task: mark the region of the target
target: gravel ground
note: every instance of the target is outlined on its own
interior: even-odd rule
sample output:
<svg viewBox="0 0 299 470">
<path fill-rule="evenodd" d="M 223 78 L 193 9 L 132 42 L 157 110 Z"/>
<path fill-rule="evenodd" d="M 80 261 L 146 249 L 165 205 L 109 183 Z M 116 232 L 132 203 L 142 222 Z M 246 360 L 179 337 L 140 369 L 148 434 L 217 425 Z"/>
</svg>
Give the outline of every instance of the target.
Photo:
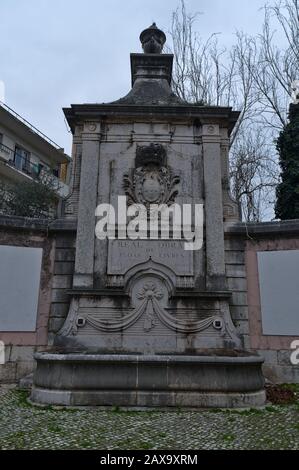
<svg viewBox="0 0 299 470">
<path fill-rule="evenodd" d="M 158 411 L 148 412 L 128 412 L 116 410 L 104 411 L 95 408 L 79 410 L 34 407 L 27 402 L 27 392 L 0 387 L 0 450 L 21 449 L 73 449 L 130 450 L 136 449 L 181 450 L 221 449 L 288 449 L 299 450 L 299 403 L 286 406 L 269 406 L 262 410 L 249 410 L 240 412 L 215 410 L 194 412 L 178 410 L 163 412 Z"/>
</svg>

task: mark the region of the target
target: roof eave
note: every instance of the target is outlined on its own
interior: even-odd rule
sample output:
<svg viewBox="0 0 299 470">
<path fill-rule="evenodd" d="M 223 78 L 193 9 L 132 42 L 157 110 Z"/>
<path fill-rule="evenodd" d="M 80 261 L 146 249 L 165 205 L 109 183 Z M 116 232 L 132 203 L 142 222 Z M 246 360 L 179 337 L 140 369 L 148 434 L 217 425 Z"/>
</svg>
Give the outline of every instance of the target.
<svg viewBox="0 0 299 470">
<path fill-rule="evenodd" d="M 231 133 L 240 116 L 240 112 L 233 111 L 231 107 L 201 106 L 190 105 L 168 106 L 148 105 L 150 106 L 138 105 L 104 104 L 75 104 L 68 108 L 64 108 L 63 111 L 67 121 L 73 133 L 77 122 L 87 120 L 100 120 L 112 116 L 125 116 L 136 117 L 153 115 L 180 119 L 184 118 L 191 119 L 210 119 L 214 118 L 227 121 L 229 133 Z"/>
</svg>

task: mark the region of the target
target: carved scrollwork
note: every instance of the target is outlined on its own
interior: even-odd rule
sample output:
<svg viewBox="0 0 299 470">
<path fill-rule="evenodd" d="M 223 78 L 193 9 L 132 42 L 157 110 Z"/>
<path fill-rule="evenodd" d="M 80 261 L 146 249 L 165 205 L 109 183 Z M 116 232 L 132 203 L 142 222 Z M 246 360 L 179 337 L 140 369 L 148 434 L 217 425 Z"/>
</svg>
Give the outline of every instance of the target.
<svg viewBox="0 0 299 470">
<path fill-rule="evenodd" d="M 79 309 L 79 300 L 76 298 L 72 300 L 68 317 L 62 328 L 61 328 L 57 334 L 59 336 L 67 336 L 69 335 L 76 336 L 78 332 L 78 326 L 77 321 Z"/>
</svg>

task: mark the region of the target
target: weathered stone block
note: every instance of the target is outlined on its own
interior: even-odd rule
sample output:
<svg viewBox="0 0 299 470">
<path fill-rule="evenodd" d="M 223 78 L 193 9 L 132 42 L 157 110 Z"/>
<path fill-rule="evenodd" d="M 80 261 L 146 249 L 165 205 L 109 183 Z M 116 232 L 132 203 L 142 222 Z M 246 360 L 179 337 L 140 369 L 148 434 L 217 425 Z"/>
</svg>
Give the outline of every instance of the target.
<svg viewBox="0 0 299 470">
<path fill-rule="evenodd" d="M 75 249 L 56 249 L 55 252 L 55 261 L 65 262 L 74 261 L 75 261 Z"/>
<path fill-rule="evenodd" d="M 278 365 L 287 366 L 292 366 L 291 359 L 291 355 L 293 351 L 289 350 L 283 351 L 285 350 L 281 350 L 277 352 L 277 357 Z"/>
<path fill-rule="evenodd" d="M 10 345 L 5 345 L 5 362 L 8 362 L 10 357 L 12 346 Z"/>
<path fill-rule="evenodd" d="M 20 362 L 18 361 L 24 362 L 33 361 L 33 357 L 35 349 L 35 347 L 33 346 L 12 346 L 9 361 L 12 362 Z"/>
<path fill-rule="evenodd" d="M 299 366 L 289 366 L 269 365 L 267 364 L 263 366 L 263 372 L 266 378 L 271 382 L 279 384 L 288 383 L 299 383 Z"/>
<path fill-rule="evenodd" d="M 247 306 L 248 304 L 247 296 L 246 292 L 233 292 L 231 300 L 231 305 L 236 306 Z"/>
<path fill-rule="evenodd" d="M 250 336 L 248 335 L 242 335 L 242 340 L 243 346 L 246 351 L 250 351 L 251 349 L 251 343 Z"/>
<path fill-rule="evenodd" d="M 74 272 L 74 263 L 72 262 L 55 262 L 54 269 L 54 274 L 61 275 L 72 275 Z"/>
<path fill-rule="evenodd" d="M 226 275 L 231 278 L 246 278 L 246 271 L 245 266 L 239 265 L 226 265 Z"/>
<path fill-rule="evenodd" d="M 266 365 L 270 364 L 274 364 L 277 365 L 278 357 L 278 351 L 270 350 L 259 350 L 258 353 L 265 359 L 265 363 Z"/>
<path fill-rule="evenodd" d="M 49 331 L 52 332 L 58 332 L 62 327 L 64 323 L 64 318 L 51 318 L 49 321 Z"/>
<path fill-rule="evenodd" d="M 53 278 L 53 282 L 52 287 L 55 289 L 70 289 L 72 286 L 72 275 L 55 275 Z"/>
<path fill-rule="evenodd" d="M 35 361 L 30 361 L 32 362 L 19 362 L 17 363 L 16 372 L 16 381 L 18 381 L 23 378 L 27 376 L 33 372 L 35 370 L 36 366 Z"/>
<path fill-rule="evenodd" d="M 63 235 L 65 236 L 57 236 L 55 240 L 55 244 L 56 248 L 74 248 L 75 246 L 75 236 L 69 236 Z"/>
<path fill-rule="evenodd" d="M 36 366 L 36 364 L 34 360 L 30 362 L 18 362 L 17 364 L 16 375 L 16 379 L 17 381 L 25 377 L 30 374 L 35 370 Z"/>
<path fill-rule="evenodd" d="M 229 291 L 230 290 L 237 292 L 246 292 L 247 290 L 247 280 L 242 278 L 227 278 L 228 284 Z"/>
<path fill-rule="evenodd" d="M 231 306 L 230 309 L 232 318 L 236 321 L 241 320 L 248 320 L 248 307 L 240 306 L 234 307 L 236 306 Z"/>
<path fill-rule="evenodd" d="M 239 334 L 244 335 L 249 335 L 249 325 L 248 321 L 237 321 L 235 324 L 236 327 Z"/>
<path fill-rule="evenodd" d="M 69 296 L 66 289 L 53 289 L 52 292 L 51 299 L 53 303 L 68 303 L 69 301 Z"/>
<path fill-rule="evenodd" d="M 225 254 L 225 260 L 226 264 L 240 265 L 244 265 L 245 263 L 245 255 L 244 251 L 226 251 Z"/>
<path fill-rule="evenodd" d="M 245 243 L 244 239 L 240 238 L 236 239 L 225 239 L 225 250 L 228 251 L 244 251 L 245 249 Z"/>
<path fill-rule="evenodd" d="M 68 312 L 69 308 L 69 304 L 63 303 L 59 304 L 57 303 L 53 303 L 51 306 L 51 317 L 61 317 L 65 318 Z"/>
</svg>

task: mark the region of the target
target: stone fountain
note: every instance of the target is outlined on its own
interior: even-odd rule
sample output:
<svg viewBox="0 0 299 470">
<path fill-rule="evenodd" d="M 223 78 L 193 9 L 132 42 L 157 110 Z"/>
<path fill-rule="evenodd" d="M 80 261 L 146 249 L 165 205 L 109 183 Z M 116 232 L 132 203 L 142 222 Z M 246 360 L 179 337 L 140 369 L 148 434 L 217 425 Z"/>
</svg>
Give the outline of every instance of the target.
<svg viewBox="0 0 299 470">
<path fill-rule="evenodd" d="M 230 108 L 188 104 L 175 95 L 171 88 L 173 55 L 162 53 L 166 35 L 154 24 L 140 35 L 144 53 L 131 54 L 132 89 L 124 98 L 109 104 L 75 104 L 63 111 L 74 135 L 73 189 L 65 210 L 65 218 L 77 219 L 76 259 L 69 313 L 63 327 L 56 336 L 52 350 L 36 354 L 37 365 L 31 399 L 35 403 L 73 406 L 92 405 L 149 408 L 158 407 L 244 407 L 261 406 L 265 403 L 264 383 L 261 369 L 263 361 L 260 357 L 244 350 L 239 334 L 231 318 L 225 264 L 224 241 L 224 224 L 233 224 L 239 221 L 238 207 L 230 195 L 228 181 L 228 157 L 229 137 L 240 115 Z M 185 237 L 152 238 L 145 236 L 135 240 L 117 236 L 102 241 L 96 237 L 96 208 L 103 203 L 115 207 L 118 224 L 116 233 L 123 233 L 124 215 L 118 204 L 119 196 L 126 197 L 127 207 L 140 204 L 148 209 L 151 204 L 170 206 L 199 205 L 204 207 L 203 243 L 200 250 L 186 250 Z"/>
</svg>

